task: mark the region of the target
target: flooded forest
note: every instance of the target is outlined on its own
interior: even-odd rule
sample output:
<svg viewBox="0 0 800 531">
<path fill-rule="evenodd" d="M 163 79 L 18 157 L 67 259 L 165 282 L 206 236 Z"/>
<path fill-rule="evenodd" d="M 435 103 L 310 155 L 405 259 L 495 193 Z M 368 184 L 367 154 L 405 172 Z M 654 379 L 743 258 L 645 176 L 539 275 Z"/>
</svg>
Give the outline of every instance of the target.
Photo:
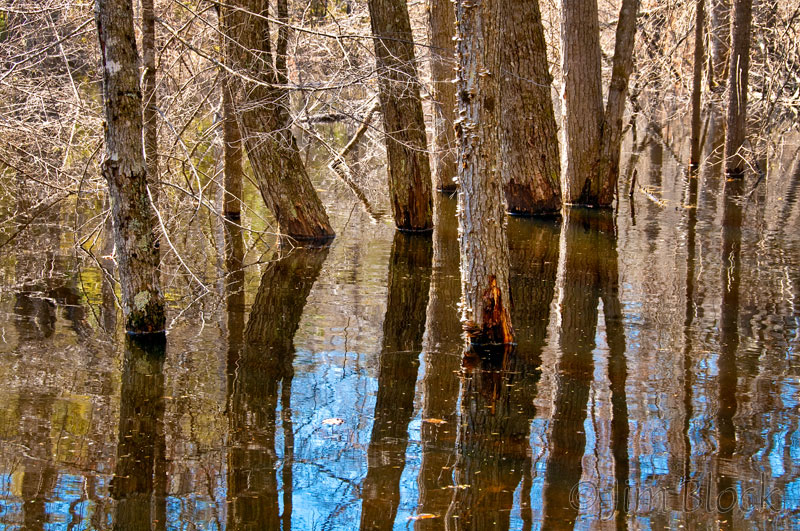
<svg viewBox="0 0 800 531">
<path fill-rule="evenodd" d="M 319 530 L 800 529 L 800 2 L 788 0 L 0 0 L 0 530 Z"/>
</svg>

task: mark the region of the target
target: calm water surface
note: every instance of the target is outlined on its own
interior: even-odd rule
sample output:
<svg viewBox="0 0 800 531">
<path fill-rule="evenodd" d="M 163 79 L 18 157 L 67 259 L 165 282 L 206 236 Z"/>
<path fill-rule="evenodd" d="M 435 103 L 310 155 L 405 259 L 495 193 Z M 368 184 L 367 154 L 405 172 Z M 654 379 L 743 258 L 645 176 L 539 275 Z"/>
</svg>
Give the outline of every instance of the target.
<svg viewBox="0 0 800 531">
<path fill-rule="evenodd" d="M 139 344 L 121 335 L 113 293 L 98 263 L 73 250 L 73 217 L 86 224 L 96 213 L 70 207 L 42 218 L 0 256 L 0 529 L 150 529 L 257 529 L 338 530 L 365 529 L 800 529 L 800 205 L 800 162 L 796 145 L 787 144 L 770 163 L 768 178 L 749 196 L 755 179 L 727 182 L 712 163 L 691 176 L 659 139 L 688 152 L 680 136 L 652 127 L 626 145 L 626 166 L 617 213 L 575 210 L 563 221 L 509 219 L 516 347 L 487 358 L 464 354 L 457 310 L 460 292 L 454 198 L 438 197 L 437 231 L 432 238 L 395 233 L 388 219 L 375 219 L 329 174 L 321 181 L 339 235 L 330 248 L 265 254 L 255 235 L 213 219 L 175 238 L 198 282 L 177 265 L 165 279 L 173 321 L 165 344 Z M 626 188 L 635 169 L 640 189 L 629 202 Z M 98 258 L 111 252 L 101 237 L 94 250 Z M 719 143 L 712 122 L 707 150 Z"/>
</svg>

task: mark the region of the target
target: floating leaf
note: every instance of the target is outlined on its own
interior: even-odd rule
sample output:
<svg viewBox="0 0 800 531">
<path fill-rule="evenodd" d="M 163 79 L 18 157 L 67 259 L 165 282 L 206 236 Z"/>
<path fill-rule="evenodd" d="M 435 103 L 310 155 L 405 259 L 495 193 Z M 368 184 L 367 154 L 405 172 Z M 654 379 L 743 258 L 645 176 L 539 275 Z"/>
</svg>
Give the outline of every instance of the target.
<svg viewBox="0 0 800 531">
<path fill-rule="evenodd" d="M 437 418 L 429 418 L 427 419 L 422 419 L 422 422 L 438 425 L 448 423 L 445 420 Z"/>
<path fill-rule="evenodd" d="M 344 420 L 340 418 L 329 418 L 322 421 L 323 424 L 331 426 L 336 426 L 340 425 L 344 423 Z"/>
<path fill-rule="evenodd" d="M 412 521 L 423 520 L 429 519 L 440 518 L 440 515 L 436 514 L 426 513 L 421 513 L 423 514 L 414 515 L 409 517 L 408 520 Z"/>
</svg>

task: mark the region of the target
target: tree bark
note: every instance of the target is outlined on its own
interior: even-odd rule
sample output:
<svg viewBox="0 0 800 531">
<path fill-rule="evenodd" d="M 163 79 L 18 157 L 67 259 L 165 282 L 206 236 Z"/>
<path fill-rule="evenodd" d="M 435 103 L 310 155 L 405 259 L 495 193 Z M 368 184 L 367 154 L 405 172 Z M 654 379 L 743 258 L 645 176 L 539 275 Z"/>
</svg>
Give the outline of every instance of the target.
<svg viewBox="0 0 800 531">
<path fill-rule="evenodd" d="M 506 344 L 515 341 L 510 317 L 509 254 L 505 226 L 505 202 L 500 164 L 499 122 L 501 110 L 499 81 L 501 61 L 501 6 L 499 0 L 457 0 L 456 5 L 458 73 L 457 78 L 457 93 L 459 116 L 457 122 L 459 187 L 458 199 L 462 292 L 462 323 L 471 344 Z"/>
<path fill-rule="evenodd" d="M 281 234 L 299 240 L 327 240 L 334 236 L 328 217 L 302 162 L 294 137 L 289 127 L 289 92 L 280 83 L 280 77 L 273 65 L 269 32 L 267 0 L 236 0 L 220 8 L 221 26 L 227 37 L 225 51 L 231 67 L 246 77 L 233 77 L 230 82 L 238 109 L 237 115 L 246 150 L 262 196 L 267 206 L 275 214 Z"/>
<path fill-rule="evenodd" d="M 377 64 L 380 103 L 382 111 L 387 152 L 390 198 L 395 224 L 400 231 L 431 231 L 433 210 L 430 163 L 427 148 L 427 140 L 414 51 L 414 44 L 406 0 L 368 0 Z"/>
<path fill-rule="evenodd" d="M 724 89 L 727 80 L 729 69 L 730 35 L 730 0 L 708 0 L 710 9 L 710 35 L 711 69 L 709 79 L 709 85 L 711 89 L 716 91 Z"/>
<path fill-rule="evenodd" d="M 629 79 L 633 68 L 633 53 L 636 31 L 636 22 L 639 6 L 639 0 L 623 0 L 618 20 L 616 31 L 614 55 L 612 65 L 612 76 L 610 82 L 604 119 L 599 141 L 601 146 L 598 176 L 602 188 L 595 206 L 610 207 L 614 200 L 619 176 L 623 125 L 623 117 L 627 99 Z"/>
<path fill-rule="evenodd" d="M 695 167 L 699 166 L 701 159 L 701 117 L 702 95 L 702 83 L 703 67 L 705 62 L 704 39 L 705 17 L 705 0 L 696 0 L 695 32 L 694 63 L 691 103 L 692 107 L 691 128 L 691 142 L 690 165 Z"/>
<path fill-rule="evenodd" d="M 384 324 L 374 422 L 367 454 L 368 470 L 362 489 L 361 530 L 393 529 L 400 498 L 400 483 L 408 442 L 408 425 L 414 413 L 414 398 L 424 331 L 426 310 L 431 277 L 432 243 L 429 236 L 397 232 L 394 239 L 388 281 L 387 309 Z"/>
<path fill-rule="evenodd" d="M 745 166 L 745 160 L 740 153 L 746 137 L 749 64 L 750 60 L 750 38 L 752 19 L 752 0 L 735 0 L 732 19 L 731 36 L 731 49 L 728 85 L 729 89 L 728 94 L 726 123 L 725 164 L 726 173 L 734 177 L 743 177 Z"/>
<path fill-rule="evenodd" d="M 139 84 L 138 55 L 134 34 L 131 0 L 96 0 L 95 14 L 102 57 L 106 152 L 102 165 L 102 173 L 107 182 L 111 198 L 116 248 L 118 252 L 118 265 L 126 330 L 132 333 L 148 333 L 164 331 L 165 323 L 164 299 L 160 287 L 159 270 L 160 255 L 154 213 L 147 188 L 147 173 L 142 146 L 142 95 Z"/>
<path fill-rule="evenodd" d="M 143 120 L 144 124 L 144 147 L 148 176 L 151 186 L 151 192 L 154 202 L 157 203 L 159 172 L 157 124 L 156 63 L 155 18 L 154 0 L 141 0 L 142 16 L 142 56 L 143 60 L 142 89 L 144 108 Z"/>
<path fill-rule="evenodd" d="M 242 135 L 237 121 L 227 72 L 221 72 L 221 89 L 222 131 L 223 141 L 223 215 L 228 219 L 235 221 L 241 219 L 241 209 L 244 173 L 242 163 Z"/>
<path fill-rule="evenodd" d="M 558 214 L 561 208 L 560 166 L 558 136 L 551 95 L 552 78 L 549 72 L 546 45 L 538 0 L 501 0 L 503 30 L 502 59 L 502 111 L 500 139 L 501 143 L 503 175 L 508 212 L 519 215 Z"/>
<path fill-rule="evenodd" d="M 430 0 L 428 12 L 429 18 L 429 35 L 431 50 L 431 73 L 433 92 L 434 133 L 433 158 L 435 185 L 438 191 L 455 191 L 457 187 L 456 144 L 454 128 L 456 101 L 456 90 L 453 81 L 455 74 L 455 48 L 453 41 L 455 30 L 455 14 L 452 0 Z"/>
<path fill-rule="evenodd" d="M 564 80 L 562 109 L 563 115 L 562 163 L 564 199 L 566 203 L 580 205 L 599 205 L 602 184 L 596 173 L 600 147 L 599 142 L 603 119 L 601 56 L 597 2 L 593 0 L 563 0 L 561 29 L 562 37 L 562 68 Z"/>
</svg>

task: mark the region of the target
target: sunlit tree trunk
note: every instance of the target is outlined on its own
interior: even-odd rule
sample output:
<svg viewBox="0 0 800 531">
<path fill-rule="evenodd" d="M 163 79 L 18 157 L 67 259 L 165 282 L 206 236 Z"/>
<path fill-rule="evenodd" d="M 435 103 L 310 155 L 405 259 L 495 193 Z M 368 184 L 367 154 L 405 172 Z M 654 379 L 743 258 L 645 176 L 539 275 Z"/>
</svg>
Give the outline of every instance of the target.
<svg viewBox="0 0 800 531">
<path fill-rule="evenodd" d="M 552 214 L 558 213 L 561 207 L 560 166 L 558 135 L 551 95 L 552 78 L 549 72 L 547 52 L 538 0 L 502 0 L 502 73 L 496 74 L 502 76 L 501 127 L 500 139 L 502 152 L 502 166 L 508 212 L 523 215 Z"/>
<path fill-rule="evenodd" d="M 729 69 L 730 31 L 730 0 L 708 0 L 710 9 L 710 41 L 711 69 L 709 79 L 709 85 L 712 90 L 719 89 L 724 89 L 727 80 Z"/>
<path fill-rule="evenodd" d="M 745 168 L 745 161 L 740 152 L 742 148 L 746 137 L 749 64 L 750 60 L 750 38 L 752 19 L 752 0 L 734 0 L 731 33 L 731 48 L 728 87 L 729 87 L 727 107 L 725 153 L 725 165 L 726 173 L 735 176 L 742 176 Z"/>
<path fill-rule="evenodd" d="M 627 99 L 629 79 L 633 69 L 633 50 L 635 42 L 637 16 L 639 7 L 639 0 L 623 0 L 619 15 L 616 32 L 614 55 L 612 65 L 612 76 L 610 82 L 604 120 L 600 138 L 600 162 L 597 171 L 601 186 L 601 191 L 595 206 L 611 206 L 615 196 L 619 176 L 624 112 Z"/>
<path fill-rule="evenodd" d="M 599 205 L 602 184 L 596 172 L 599 155 L 599 141 L 603 118 L 601 55 L 597 4 L 596 0 L 563 0 L 561 25 L 562 43 L 563 96 L 562 109 L 563 114 L 562 163 L 564 201 L 569 204 Z"/>
<path fill-rule="evenodd" d="M 499 126 L 501 109 L 499 79 L 501 67 L 501 6 L 499 0 L 457 0 L 456 5 L 458 74 L 457 79 L 459 114 L 457 122 L 459 187 L 458 202 L 462 290 L 462 323 L 472 344 L 501 344 L 513 342 L 514 338 L 510 319 L 509 254 L 505 226 L 505 201 L 500 164 Z"/>
<path fill-rule="evenodd" d="M 231 67 L 249 79 L 236 76 L 229 79 L 246 150 L 262 196 L 267 206 L 275 214 L 281 234 L 300 240 L 326 240 L 334 236 L 327 214 L 306 171 L 290 128 L 289 93 L 280 83 L 280 79 L 272 61 L 267 0 L 236 0 L 220 8 L 221 26 L 227 36 L 225 53 Z"/>
<path fill-rule="evenodd" d="M 697 0 L 696 5 L 695 28 L 694 64 L 691 103 L 692 107 L 691 126 L 691 143 L 690 164 L 693 166 L 699 166 L 701 158 L 701 116 L 702 94 L 702 85 L 703 67 L 705 62 L 704 39 L 705 17 L 705 0 Z"/>
<path fill-rule="evenodd" d="M 433 154 L 435 186 L 439 191 L 452 191 L 456 189 L 456 142 L 453 128 L 454 124 L 456 103 L 454 79 L 455 75 L 455 47 L 453 41 L 455 30 L 455 15 L 452 0 L 429 0 L 429 34 L 431 50 L 431 72 L 433 92 L 434 133 Z"/>
<path fill-rule="evenodd" d="M 368 0 L 369 10 L 377 63 L 379 95 L 382 110 L 387 153 L 390 197 L 395 223 L 398 229 L 408 231 L 432 231 L 433 206 L 430 164 L 428 153 L 426 133 L 415 60 L 414 45 L 409 16 L 405 0 Z"/>
<path fill-rule="evenodd" d="M 97 0 L 95 10 L 103 69 L 103 97 L 105 113 L 105 137 L 106 151 L 102 166 L 102 174 L 107 182 L 111 199 L 115 241 L 126 330 L 133 333 L 163 332 L 165 324 L 164 300 L 161 292 L 158 268 L 160 257 L 154 212 L 147 188 L 147 173 L 142 144 L 143 116 L 138 64 L 139 60 L 134 34 L 131 0 Z"/>
</svg>

